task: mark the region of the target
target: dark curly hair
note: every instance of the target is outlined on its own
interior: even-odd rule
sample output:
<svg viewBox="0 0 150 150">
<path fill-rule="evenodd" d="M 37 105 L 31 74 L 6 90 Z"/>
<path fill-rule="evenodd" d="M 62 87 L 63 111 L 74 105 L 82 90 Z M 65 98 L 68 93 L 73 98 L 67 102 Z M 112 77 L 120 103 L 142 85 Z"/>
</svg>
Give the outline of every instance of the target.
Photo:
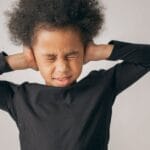
<svg viewBox="0 0 150 150">
<path fill-rule="evenodd" d="M 99 5 L 98 1 L 96 0 L 21 0 L 16 3 L 15 4 L 12 11 L 7 11 L 7 15 L 9 18 L 8 22 L 8 26 L 11 36 L 11 40 L 17 44 L 23 44 L 28 46 L 32 44 L 32 37 L 33 39 L 35 29 L 38 25 L 43 24 L 50 27 L 59 28 L 70 26 L 71 27 L 76 28 L 79 30 L 83 40 L 84 44 L 88 42 L 94 38 L 99 32 L 99 31 L 102 27 L 104 20 L 103 7 Z"/>
</svg>

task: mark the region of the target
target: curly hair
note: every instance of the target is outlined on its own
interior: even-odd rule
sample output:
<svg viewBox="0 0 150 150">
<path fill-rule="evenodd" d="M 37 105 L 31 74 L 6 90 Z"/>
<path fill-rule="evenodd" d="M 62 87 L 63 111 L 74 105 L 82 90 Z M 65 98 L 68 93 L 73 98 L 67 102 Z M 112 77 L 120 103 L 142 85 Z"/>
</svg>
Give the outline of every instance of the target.
<svg viewBox="0 0 150 150">
<path fill-rule="evenodd" d="M 69 26 L 76 28 L 80 31 L 82 39 L 84 43 L 84 44 L 91 40 L 98 34 L 100 29 L 101 29 L 104 22 L 104 20 L 103 7 L 99 5 L 98 1 L 96 0 L 19 0 L 19 1 L 15 3 L 15 7 L 13 7 L 12 11 L 7 11 L 7 15 L 9 18 L 8 23 L 8 27 L 10 32 L 11 38 L 11 40 L 17 44 L 31 45 L 32 43 L 32 39 L 34 35 L 34 31 L 37 26 L 44 23 L 45 24 L 51 27 L 58 28 Z"/>
</svg>

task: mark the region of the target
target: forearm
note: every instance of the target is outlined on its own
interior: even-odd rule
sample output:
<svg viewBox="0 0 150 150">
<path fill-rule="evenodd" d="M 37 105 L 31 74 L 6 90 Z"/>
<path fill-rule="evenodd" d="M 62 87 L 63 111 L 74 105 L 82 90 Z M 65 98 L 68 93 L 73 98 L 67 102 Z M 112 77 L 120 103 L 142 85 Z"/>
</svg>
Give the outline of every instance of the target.
<svg viewBox="0 0 150 150">
<path fill-rule="evenodd" d="M 30 68 L 28 66 L 28 64 L 23 53 L 17 53 L 17 54 L 6 56 L 5 57 L 7 62 L 12 69 L 13 70 L 18 70 Z"/>
<path fill-rule="evenodd" d="M 93 56 L 91 57 L 95 58 L 92 60 L 106 60 L 104 59 L 111 60 L 124 60 L 124 61 L 136 64 L 140 64 L 148 68 L 150 68 L 150 45 L 146 44 L 142 44 L 130 43 L 119 41 L 112 41 L 108 43 L 110 44 L 102 44 L 94 46 Z"/>
<path fill-rule="evenodd" d="M 97 45 L 97 54 L 96 55 L 97 59 L 103 60 L 108 59 L 111 54 L 113 50 L 114 45 L 110 44 L 104 44 L 102 45 Z"/>
<path fill-rule="evenodd" d="M 112 40 L 109 44 L 113 44 L 114 45 L 114 49 L 113 49 L 112 53 L 108 59 L 109 60 L 124 60 L 126 62 L 142 65 L 143 66 L 150 69 L 150 45 L 148 44 L 131 43 L 120 41 L 116 41 Z"/>
<path fill-rule="evenodd" d="M 101 45 L 96 45 L 94 52 L 96 53 L 94 53 L 95 57 L 94 55 L 95 59 L 96 60 L 104 60 L 108 59 L 112 52 L 114 47 L 114 45 L 110 44 L 99 44 Z"/>
</svg>

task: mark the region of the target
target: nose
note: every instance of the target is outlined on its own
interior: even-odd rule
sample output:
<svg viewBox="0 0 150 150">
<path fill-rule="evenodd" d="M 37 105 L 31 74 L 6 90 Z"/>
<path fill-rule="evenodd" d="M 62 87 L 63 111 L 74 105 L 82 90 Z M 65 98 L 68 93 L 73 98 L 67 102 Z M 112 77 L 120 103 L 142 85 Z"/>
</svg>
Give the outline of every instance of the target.
<svg viewBox="0 0 150 150">
<path fill-rule="evenodd" d="M 61 60 L 57 61 L 55 68 L 55 71 L 61 73 L 67 73 L 69 70 L 69 65 L 67 61 L 65 60 Z"/>
</svg>

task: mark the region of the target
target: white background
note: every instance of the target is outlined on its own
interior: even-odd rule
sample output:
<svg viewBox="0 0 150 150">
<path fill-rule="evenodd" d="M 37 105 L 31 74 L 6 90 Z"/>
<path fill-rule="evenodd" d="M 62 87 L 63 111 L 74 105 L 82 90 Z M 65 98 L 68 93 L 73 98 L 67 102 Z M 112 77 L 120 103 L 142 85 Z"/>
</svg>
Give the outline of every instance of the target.
<svg viewBox="0 0 150 150">
<path fill-rule="evenodd" d="M 150 73 L 148 73 L 118 96 L 115 103 L 113 107 L 113 113 L 111 125 L 110 134 L 109 150 L 146 150 L 150 149 L 150 108 Z M 105 24 L 102 32 L 95 39 L 95 43 L 106 43 L 113 39 L 139 43 L 145 43 L 150 44 L 150 20 L 149 16 L 150 12 L 150 0 L 116 0 L 106 1 L 102 0 L 105 7 L 105 16 L 106 14 Z M 5 111 L 0 111 L 0 150 L 20 150 L 19 136 L 18 130 L 15 123 L 9 115 Z M 8 31 L 6 27 L 6 18 L 3 13 L 5 11 L 10 8 L 15 0 L 0 0 L 0 49 L 10 54 L 16 53 L 21 51 L 21 47 L 14 46 L 10 41 Z M 42 79 L 38 73 L 29 69 L 28 70 L 16 71 L 9 73 L 4 74 L 0 76 L 0 79 L 7 80 L 14 82 L 19 84 L 20 83 L 27 80 L 33 82 L 39 82 L 43 83 Z M 84 66 L 84 70 L 79 79 L 85 76 L 93 69 L 108 68 L 113 66 L 117 62 L 103 61 L 98 62 L 92 62 Z"/>
</svg>

